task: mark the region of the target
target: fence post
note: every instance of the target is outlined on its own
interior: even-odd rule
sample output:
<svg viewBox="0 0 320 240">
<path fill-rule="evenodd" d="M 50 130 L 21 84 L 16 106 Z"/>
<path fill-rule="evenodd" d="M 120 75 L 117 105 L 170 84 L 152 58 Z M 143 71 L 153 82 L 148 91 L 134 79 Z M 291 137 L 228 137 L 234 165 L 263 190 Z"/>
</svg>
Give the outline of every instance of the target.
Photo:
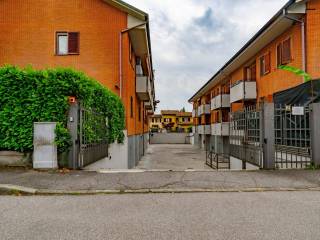
<svg viewBox="0 0 320 240">
<path fill-rule="evenodd" d="M 310 123 L 311 141 L 312 161 L 315 165 L 316 166 L 320 166 L 320 150 L 319 146 L 320 138 L 320 126 L 319 122 L 320 112 L 320 103 L 314 103 L 311 105 L 310 114 Z"/>
<path fill-rule="evenodd" d="M 263 168 L 266 169 L 274 169 L 275 167 L 275 124 L 274 120 L 275 121 L 274 117 L 275 109 L 274 103 L 265 103 L 263 107 L 263 117 L 262 115 L 263 121 L 262 129 L 263 137 Z"/>
<path fill-rule="evenodd" d="M 68 164 L 70 168 L 74 169 L 78 169 L 78 164 L 79 144 L 78 134 L 79 114 L 79 110 L 80 110 L 78 101 L 74 103 L 71 103 L 70 106 L 68 116 L 68 122 L 67 126 L 70 134 L 71 135 L 72 145 L 70 150 L 68 160 L 69 158 L 69 162 Z"/>
</svg>

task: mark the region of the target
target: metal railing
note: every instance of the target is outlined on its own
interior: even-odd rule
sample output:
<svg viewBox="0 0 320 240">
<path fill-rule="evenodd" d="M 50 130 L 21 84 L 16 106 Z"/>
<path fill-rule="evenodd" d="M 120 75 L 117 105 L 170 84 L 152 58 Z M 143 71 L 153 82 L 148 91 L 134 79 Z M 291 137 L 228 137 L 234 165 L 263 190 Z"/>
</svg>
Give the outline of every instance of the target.
<svg viewBox="0 0 320 240">
<path fill-rule="evenodd" d="M 230 170 L 230 160 L 229 155 L 223 154 L 219 154 L 212 151 L 207 151 L 206 154 L 206 165 L 212 168 L 213 169 L 220 170 Z"/>
<path fill-rule="evenodd" d="M 294 106 L 276 105 L 275 108 L 275 167 L 280 169 L 297 168 L 305 168 L 312 163 L 312 159 L 311 139 L 310 118 L 310 109 L 308 106 L 304 107 L 300 106 Z M 300 108 L 301 112 L 297 114 L 293 114 L 293 108 L 296 107 Z"/>
<path fill-rule="evenodd" d="M 81 104 L 80 108 L 79 134 L 80 143 L 79 154 L 79 164 L 80 168 L 86 166 L 104 158 L 108 156 L 108 132 L 107 121 L 106 117 L 102 114 L 90 108 L 87 108 Z"/>
<path fill-rule="evenodd" d="M 240 111 L 231 113 L 230 130 L 230 155 L 245 162 L 247 162 L 257 166 L 261 168 L 263 167 L 263 142 L 262 115 L 263 117 L 262 110 L 263 110 L 262 106 L 257 107 L 255 106 L 250 106 Z"/>
</svg>

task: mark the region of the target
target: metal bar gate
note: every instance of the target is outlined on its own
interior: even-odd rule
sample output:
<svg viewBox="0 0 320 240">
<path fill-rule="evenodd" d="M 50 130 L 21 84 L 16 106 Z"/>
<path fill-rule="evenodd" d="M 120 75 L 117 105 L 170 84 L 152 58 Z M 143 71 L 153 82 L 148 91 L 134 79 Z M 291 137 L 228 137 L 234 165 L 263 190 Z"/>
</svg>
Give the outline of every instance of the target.
<svg viewBox="0 0 320 240">
<path fill-rule="evenodd" d="M 231 113 L 230 122 L 230 156 L 239 159 L 243 161 L 243 168 L 246 169 L 246 162 L 259 167 L 263 169 L 263 110 L 263 106 L 258 107 L 256 106 L 249 106 L 243 110 L 236 112 Z"/>
<path fill-rule="evenodd" d="M 312 163 L 312 159 L 311 139 L 310 126 L 310 107 L 277 105 L 275 107 L 275 167 L 280 169 L 301 168 L 305 168 Z"/>
<path fill-rule="evenodd" d="M 90 108 L 86 108 L 84 105 L 80 105 L 79 110 L 79 123 L 78 127 L 79 141 L 79 149 L 78 166 L 81 168 L 93 163 L 104 158 L 108 156 L 108 133 L 107 118 L 102 114 Z"/>
</svg>

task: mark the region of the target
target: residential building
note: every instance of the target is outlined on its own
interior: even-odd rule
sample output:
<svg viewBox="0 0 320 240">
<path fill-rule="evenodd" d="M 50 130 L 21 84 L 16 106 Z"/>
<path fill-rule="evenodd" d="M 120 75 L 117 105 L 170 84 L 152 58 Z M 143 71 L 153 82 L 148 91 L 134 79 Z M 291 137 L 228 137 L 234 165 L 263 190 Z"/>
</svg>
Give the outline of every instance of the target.
<svg viewBox="0 0 320 240">
<path fill-rule="evenodd" d="M 298 86 L 304 83 L 303 78 L 290 72 L 278 69 L 280 65 L 296 67 L 309 73 L 313 79 L 320 78 L 320 67 L 318 59 L 320 55 L 320 0 L 290 0 L 283 8 L 278 11 L 274 17 L 260 30 L 203 86 L 190 98 L 189 102 L 193 104 L 193 112 L 194 124 L 193 131 L 195 136 L 194 142 L 203 148 L 219 153 L 229 154 L 230 140 L 230 117 L 234 113 L 250 107 L 256 107 L 263 103 L 273 103 L 275 93 Z M 240 123 L 239 122 L 237 128 L 241 134 Z"/>
<path fill-rule="evenodd" d="M 192 113 L 190 112 L 185 112 L 177 110 L 164 110 L 160 112 L 162 113 L 161 114 L 157 114 L 150 117 L 150 129 L 153 131 L 161 132 L 165 130 L 165 131 L 174 132 L 190 132 L 191 128 L 192 128 L 193 122 Z"/>
<path fill-rule="evenodd" d="M 0 27 L 2 31 L 0 38 L 0 65 L 9 64 L 25 67 L 31 65 L 37 69 L 60 67 L 69 67 L 82 71 L 118 95 L 122 100 L 125 107 L 125 118 L 126 124 L 125 137 L 125 143 L 120 145 L 115 144 L 110 147 L 110 160 L 104 164 L 103 168 L 115 168 L 122 169 L 135 167 L 147 147 L 149 127 L 148 122 L 148 116 L 153 114 L 155 107 L 154 73 L 153 68 L 148 14 L 120 0 L 75 0 L 71 1 L 59 0 L 52 1 L 22 0 L 13 1 L 3 0 L 0 4 Z"/>
</svg>

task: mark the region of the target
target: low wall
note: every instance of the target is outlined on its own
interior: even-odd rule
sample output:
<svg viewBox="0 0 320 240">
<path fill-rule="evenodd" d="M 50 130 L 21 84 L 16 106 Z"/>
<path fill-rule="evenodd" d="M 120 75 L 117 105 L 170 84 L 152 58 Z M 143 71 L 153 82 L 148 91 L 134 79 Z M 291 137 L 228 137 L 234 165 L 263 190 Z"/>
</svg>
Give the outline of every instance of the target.
<svg viewBox="0 0 320 240">
<path fill-rule="evenodd" d="M 25 154 L 17 152 L 11 151 L 0 151 L 0 166 L 27 166 L 31 165 L 31 154 Z"/>
<path fill-rule="evenodd" d="M 150 143 L 153 144 L 191 144 L 191 137 L 190 133 L 152 133 L 150 137 Z"/>
</svg>

